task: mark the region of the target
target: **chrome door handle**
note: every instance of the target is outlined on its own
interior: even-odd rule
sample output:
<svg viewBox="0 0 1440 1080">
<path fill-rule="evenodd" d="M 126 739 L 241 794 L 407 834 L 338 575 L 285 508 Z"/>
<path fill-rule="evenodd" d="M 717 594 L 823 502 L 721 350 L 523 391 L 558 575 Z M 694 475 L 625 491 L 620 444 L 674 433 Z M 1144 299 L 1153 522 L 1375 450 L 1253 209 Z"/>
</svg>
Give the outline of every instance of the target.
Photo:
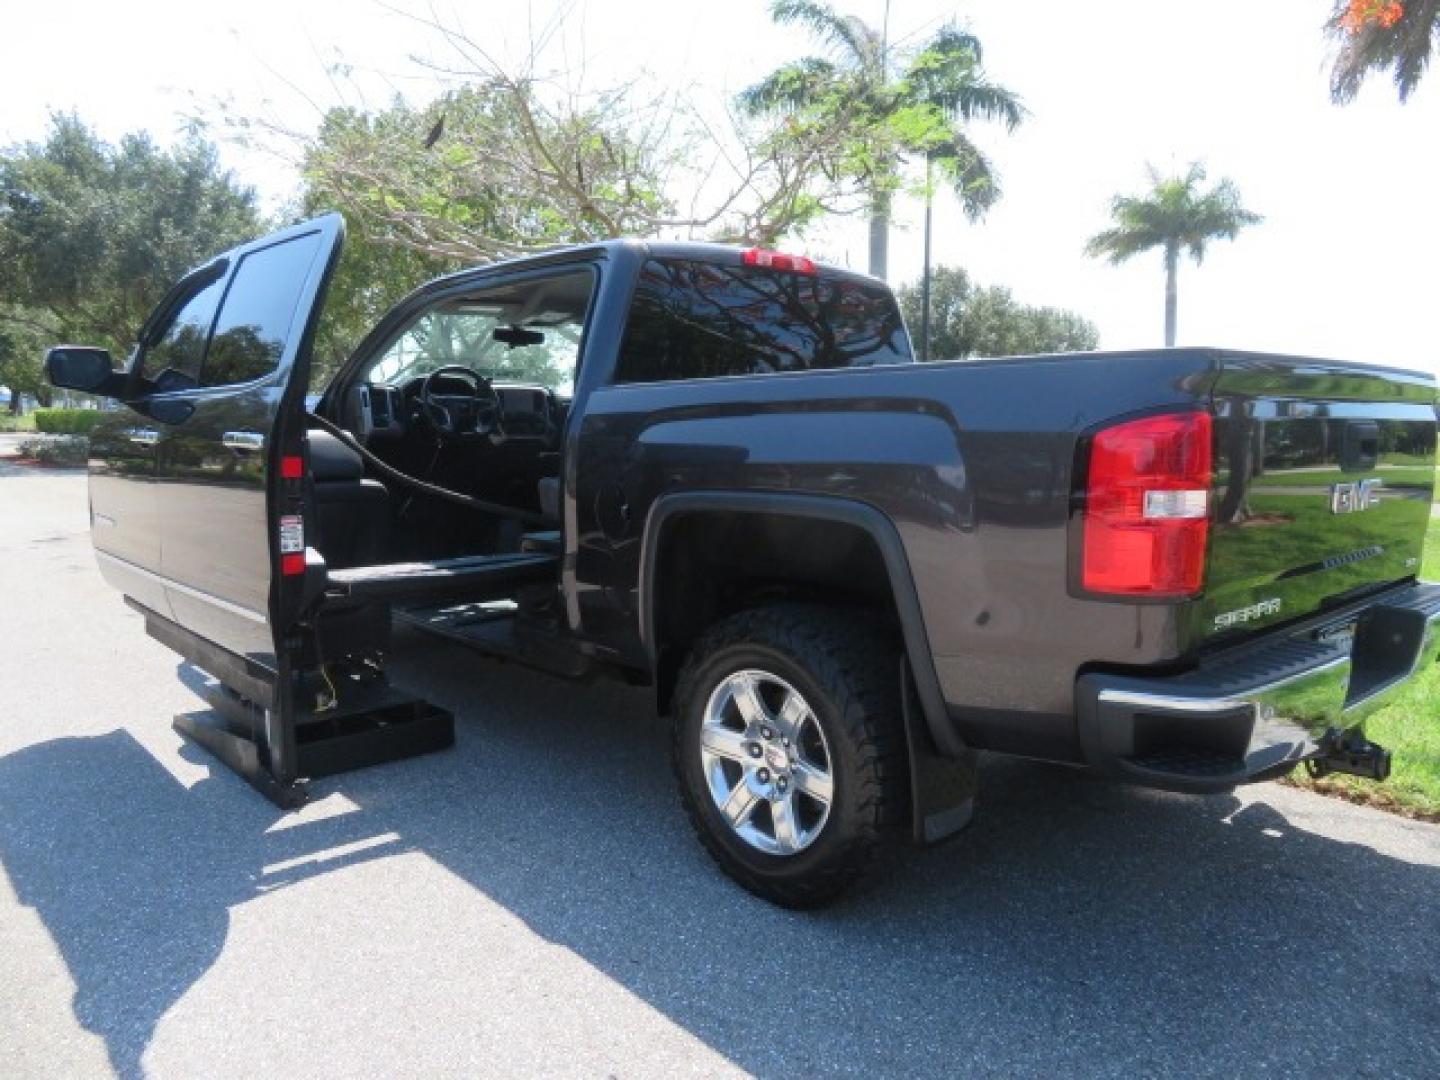
<svg viewBox="0 0 1440 1080">
<path fill-rule="evenodd" d="M 264 435 L 256 432 L 240 431 L 225 432 L 222 436 L 222 445 L 233 450 L 253 451 L 263 449 L 265 441 Z"/>
<path fill-rule="evenodd" d="M 158 431 L 151 429 L 143 429 L 133 428 L 126 429 L 123 433 L 126 438 L 133 443 L 143 446 L 153 446 L 158 443 L 160 436 Z"/>
</svg>

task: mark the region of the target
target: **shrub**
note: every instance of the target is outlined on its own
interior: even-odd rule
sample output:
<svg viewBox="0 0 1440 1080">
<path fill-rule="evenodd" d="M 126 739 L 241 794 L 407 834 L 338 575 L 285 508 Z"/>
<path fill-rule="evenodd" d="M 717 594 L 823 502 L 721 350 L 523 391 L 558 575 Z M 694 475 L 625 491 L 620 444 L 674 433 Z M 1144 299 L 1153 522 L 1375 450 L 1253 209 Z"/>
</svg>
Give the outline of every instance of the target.
<svg viewBox="0 0 1440 1080">
<path fill-rule="evenodd" d="M 88 434 L 99 420 L 102 414 L 97 410 L 68 408 L 37 409 L 34 414 L 37 431 L 53 434 Z"/>
<path fill-rule="evenodd" d="M 20 457 L 30 458 L 45 464 L 61 466 L 82 466 L 87 464 L 89 456 L 89 439 L 82 435 L 40 435 L 22 441 L 19 446 Z"/>
</svg>

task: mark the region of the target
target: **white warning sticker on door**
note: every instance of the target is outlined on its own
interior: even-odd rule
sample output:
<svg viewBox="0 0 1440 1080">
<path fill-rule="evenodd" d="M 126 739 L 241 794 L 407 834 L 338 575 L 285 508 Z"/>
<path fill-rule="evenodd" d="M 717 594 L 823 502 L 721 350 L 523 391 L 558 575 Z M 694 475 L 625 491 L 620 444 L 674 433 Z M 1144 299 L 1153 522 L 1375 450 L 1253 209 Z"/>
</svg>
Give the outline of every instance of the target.
<svg viewBox="0 0 1440 1080">
<path fill-rule="evenodd" d="M 290 554 L 303 553 L 305 549 L 303 518 L 297 514 L 290 516 L 281 516 L 279 524 L 279 541 L 281 554 Z"/>
</svg>

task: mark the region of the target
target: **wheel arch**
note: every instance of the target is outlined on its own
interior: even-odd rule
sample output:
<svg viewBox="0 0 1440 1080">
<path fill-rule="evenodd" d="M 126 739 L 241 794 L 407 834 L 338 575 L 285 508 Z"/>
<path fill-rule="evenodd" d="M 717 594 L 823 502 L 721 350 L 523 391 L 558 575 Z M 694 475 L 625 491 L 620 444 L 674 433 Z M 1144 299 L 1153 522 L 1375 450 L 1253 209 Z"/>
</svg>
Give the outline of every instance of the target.
<svg viewBox="0 0 1440 1080">
<path fill-rule="evenodd" d="M 640 639 L 655 677 L 658 701 L 663 711 L 667 705 L 679 659 L 674 653 L 689 643 L 682 633 L 678 642 L 667 638 L 667 598 L 663 574 L 686 541 L 681 528 L 687 521 L 695 525 L 720 518 L 743 521 L 745 529 L 776 523 L 785 528 L 825 527 L 828 539 L 839 528 L 864 537 L 872 546 L 878 572 L 882 573 L 884 593 L 896 620 L 913 683 L 914 698 L 936 750 L 948 757 L 958 757 L 967 749 L 949 719 L 929 643 L 918 593 L 903 542 L 891 518 L 873 505 L 845 497 L 779 492 L 708 491 L 675 493 L 658 498 L 649 511 L 642 536 L 638 605 Z M 911 750 L 925 752 L 925 748 L 911 746 Z M 782 559 L 779 571 L 787 569 Z"/>
</svg>

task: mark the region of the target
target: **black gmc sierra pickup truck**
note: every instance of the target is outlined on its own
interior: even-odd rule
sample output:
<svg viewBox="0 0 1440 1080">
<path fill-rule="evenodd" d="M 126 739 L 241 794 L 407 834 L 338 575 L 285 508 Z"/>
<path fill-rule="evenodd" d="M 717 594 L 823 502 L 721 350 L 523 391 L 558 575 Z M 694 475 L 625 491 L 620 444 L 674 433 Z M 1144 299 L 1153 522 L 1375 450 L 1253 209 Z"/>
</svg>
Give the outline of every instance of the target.
<svg viewBox="0 0 1440 1080">
<path fill-rule="evenodd" d="M 978 750 L 1070 763 L 1140 785 L 1206 793 L 1308 767 L 1385 777 L 1390 756 L 1362 736 L 1364 717 L 1440 653 L 1440 586 L 1417 581 L 1435 481 L 1435 379 L 1410 371 L 1205 348 L 917 364 L 893 296 L 881 282 L 774 251 L 676 243 L 606 242 L 480 267 L 423 285 L 378 323 L 316 399 L 308 397 L 312 338 L 344 229 L 332 214 L 227 252 L 182 279 L 146 323 L 123 371 L 102 350 L 59 346 L 47 359 L 52 382 L 112 399 L 92 439 L 90 497 L 93 540 L 103 574 L 144 615 L 149 632 L 214 677 L 210 711 L 177 717 L 176 724 L 282 805 L 297 803 L 307 777 L 449 745 L 451 716 L 390 686 L 383 667 L 394 620 L 577 679 L 604 671 L 654 688 L 657 710 L 670 718 L 678 789 L 700 840 L 726 872 L 759 895 L 794 906 L 822 903 L 853 881 L 888 835 L 937 840 L 969 819 Z"/>
</svg>

